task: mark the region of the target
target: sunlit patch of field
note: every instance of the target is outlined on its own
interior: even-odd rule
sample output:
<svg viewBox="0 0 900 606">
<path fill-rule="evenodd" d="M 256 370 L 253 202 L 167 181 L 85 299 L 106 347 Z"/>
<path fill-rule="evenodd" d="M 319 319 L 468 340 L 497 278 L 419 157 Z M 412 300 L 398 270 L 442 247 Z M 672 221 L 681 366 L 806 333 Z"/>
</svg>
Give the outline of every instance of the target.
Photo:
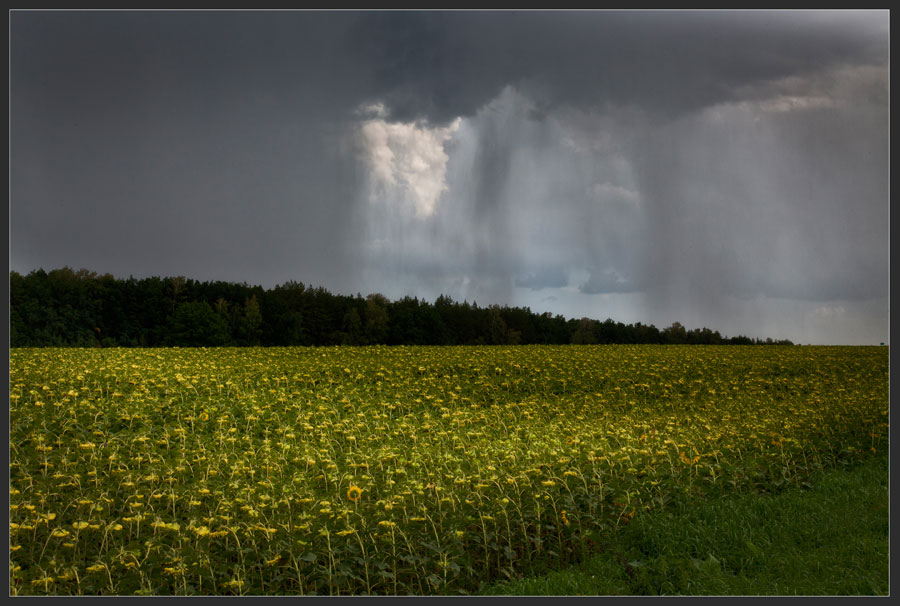
<svg viewBox="0 0 900 606">
<path fill-rule="evenodd" d="M 862 459 L 888 445 L 888 348 L 834 347 L 523 346 L 519 347 L 428 347 L 189 349 L 13 349 L 10 354 L 10 591 L 15 594 L 421 594 L 473 592 L 485 583 L 564 565 L 601 548 L 609 530 L 672 502 L 727 494 L 773 492 L 790 485 L 802 485 L 814 471 Z"/>
</svg>

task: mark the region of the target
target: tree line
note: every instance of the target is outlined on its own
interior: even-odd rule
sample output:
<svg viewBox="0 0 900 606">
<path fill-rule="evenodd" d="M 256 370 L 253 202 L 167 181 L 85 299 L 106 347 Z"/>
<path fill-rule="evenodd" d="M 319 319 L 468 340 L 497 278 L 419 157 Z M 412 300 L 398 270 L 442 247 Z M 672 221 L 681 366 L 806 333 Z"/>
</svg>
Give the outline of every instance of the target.
<svg viewBox="0 0 900 606">
<path fill-rule="evenodd" d="M 118 279 L 110 275 L 65 267 L 45 272 L 42 268 L 25 275 L 10 271 L 10 347 L 70 346 L 85 347 L 363 345 L 371 344 L 406 345 L 575 344 L 792 344 L 789 340 L 753 339 L 745 336 L 725 337 L 707 328 L 688 330 L 677 322 L 664 329 L 639 323 L 625 324 L 611 320 L 569 319 L 548 313 L 536 313 L 526 308 L 458 302 L 443 294 L 432 303 L 412 297 L 391 301 L 379 294 L 349 296 L 333 294 L 322 287 L 310 287 L 294 280 L 270 289 L 222 281 L 202 282 L 180 276 Z"/>
</svg>

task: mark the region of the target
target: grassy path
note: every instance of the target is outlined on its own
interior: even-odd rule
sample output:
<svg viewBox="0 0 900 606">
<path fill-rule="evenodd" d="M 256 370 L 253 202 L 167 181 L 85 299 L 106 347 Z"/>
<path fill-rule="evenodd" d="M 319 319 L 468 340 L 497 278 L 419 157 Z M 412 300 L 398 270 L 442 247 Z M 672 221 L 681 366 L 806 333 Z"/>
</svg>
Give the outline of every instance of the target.
<svg viewBox="0 0 900 606">
<path fill-rule="evenodd" d="M 851 469 L 839 468 L 814 475 L 809 489 L 792 488 L 775 495 L 759 496 L 750 495 L 680 507 L 634 519 L 631 525 L 622 528 L 606 551 L 573 568 L 492 586 L 482 593 L 496 595 L 887 595 L 889 591 L 889 516 L 888 457 L 885 453 Z"/>
</svg>

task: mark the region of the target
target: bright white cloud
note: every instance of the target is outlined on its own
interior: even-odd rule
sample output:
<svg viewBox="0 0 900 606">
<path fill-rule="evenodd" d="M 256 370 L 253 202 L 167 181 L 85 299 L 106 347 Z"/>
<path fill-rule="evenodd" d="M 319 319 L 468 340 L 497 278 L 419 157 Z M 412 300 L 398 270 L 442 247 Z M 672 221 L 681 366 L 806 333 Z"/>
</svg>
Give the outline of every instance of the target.
<svg viewBox="0 0 900 606">
<path fill-rule="evenodd" d="M 383 118 L 388 114 L 382 104 L 367 105 L 365 110 L 378 116 L 361 123 L 360 133 L 371 178 L 370 201 L 381 200 L 393 205 L 410 205 L 417 217 L 431 216 L 434 212 L 441 194 L 448 188 L 445 179 L 448 157 L 443 145 L 459 127 L 460 119 L 456 120 L 447 127 L 434 127 L 421 123 L 388 122 Z"/>
</svg>

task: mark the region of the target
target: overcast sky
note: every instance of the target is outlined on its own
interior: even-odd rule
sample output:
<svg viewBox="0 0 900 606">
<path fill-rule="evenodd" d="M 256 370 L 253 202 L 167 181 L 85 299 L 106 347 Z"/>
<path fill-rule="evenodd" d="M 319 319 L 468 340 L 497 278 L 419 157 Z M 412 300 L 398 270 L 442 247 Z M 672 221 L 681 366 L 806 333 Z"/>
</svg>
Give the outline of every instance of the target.
<svg viewBox="0 0 900 606">
<path fill-rule="evenodd" d="M 380 292 L 394 300 L 406 295 L 524 306 L 566 316 L 715 329 L 726 335 L 785 338 L 801 343 L 876 343 L 889 341 L 889 12 L 881 11 L 387 12 L 199 12 L 15 11 L 10 13 L 10 269 L 24 274 L 38 268 L 84 268 L 121 277 L 176 276 L 273 286 L 292 280 L 346 294 Z"/>
</svg>

